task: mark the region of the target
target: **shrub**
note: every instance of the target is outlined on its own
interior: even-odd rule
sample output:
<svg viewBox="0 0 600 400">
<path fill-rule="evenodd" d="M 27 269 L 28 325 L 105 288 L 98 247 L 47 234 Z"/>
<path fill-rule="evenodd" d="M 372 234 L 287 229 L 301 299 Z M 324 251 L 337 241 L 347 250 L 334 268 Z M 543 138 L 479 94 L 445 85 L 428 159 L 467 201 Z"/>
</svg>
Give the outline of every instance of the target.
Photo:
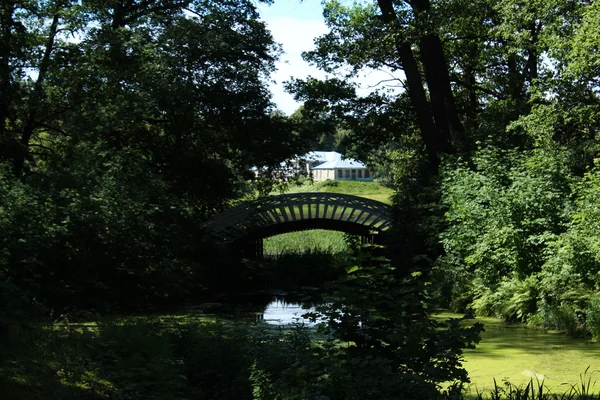
<svg viewBox="0 0 600 400">
<path fill-rule="evenodd" d="M 591 296 L 589 304 L 586 310 L 586 316 L 585 325 L 587 330 L 596 340 L 600 339 L 600 294 L 596 294 Z"/>
<path fill-rule="evenodd" d="M 264 345 L 260 339 L 260 332 L 253 332 L 250 327 L 234 325 L 230 326 L 223 323 L 209 323 L 193 322 L 180 325 L 173 335 L 174 351 L 183 368 L 183 373 L 195 397 L 204 399 L 235 400 L 251 399 L 250 369 L 255 357 Z"/>
<path fill-rule="evenodd" d="M 501 281 L 496 290 L 492 290 L 482 285 L 477 286 L 481 291 L 470 306 L 476 311 L 477 315 L 486 316 L 494 316 L 512 322 L 527 322 L 531 316 L 536 313 L 539 293 L 539 284 L 535 274 L 522 280 L 515 276 L 511 278 L 506 278 Z"/>
<path fill-rule="evenodd" d="M 328 286 L 321 304 L 309 317 L 323 322 L 321 332 L 328 340 L 311 347 L 298 335 L 299 340 L 293 342 L 296 356 L 287 363 L 262 366 L 256 374 L 255 391 L 261 393 L 261 400 L 328 399 L 430 399 L 438 396 L 442 382 L 455 381 L 467 382 L 468 378 L 461 364 L 463 348 L 474 347 L 482 327 L 479 323 L 470 328 L 462 328 L 456 319 L 442 324 L 428 318 L 427 277 L 419 271 L 397 271 L 385 258 L 362 255 L 349 261 L 347 277 Z"/>
<path fill-rule="evenodd" d="M 581 312 L 573 305 L 568 303 L 556 304 L 550 304 L 546 301 L 542 300 L 538 312 L 541 318 L 541 322 L 544 328 L 562 330 L 572 336 L 580 336 L 584 333 L 582 329 L 582 322 L 580 318 Z"/>
<path fill-rule="evenodd" d="M 525 281 L 527 277 L 541 270 L 548 257 L 548 248 L 565 229 L 573 205 L 570 199 L 572 178 L 567 174 L 569 158 L 568 152 L 560 149 L 540 149 L 532 151 L 504 150 L 493 148 L 481 148 L 470 163 L 463 162 L 447 163 L 442 172 L 443 203 L 447 208 L 446 217 L 449 227 L 440 235 L 446 254 L 438 265 L 441 278 L 460 282 L 459 298 L 479 297 L 479 308 L 483 310 L 486 299 L 481 297 L 485 290 L 477 289 L 468 282 L 476 280 L 491 292 L 502 291 L 499 298 L 488 299 L 494 303 L 504 303 L 515 294 L 516 288 L 508 288 L 510 280 Z M 519 309 L 526 304 L 526 310 L 500 310 L 498 305 L 493 306 L 496 314 L 506 314 L 510 318 L 515 318 L 520 313 L 528 314 L 530 301 L 521 297 Z M 520 293 L 525 294 L 528 289 L 522 288 Z"/>
</svg>

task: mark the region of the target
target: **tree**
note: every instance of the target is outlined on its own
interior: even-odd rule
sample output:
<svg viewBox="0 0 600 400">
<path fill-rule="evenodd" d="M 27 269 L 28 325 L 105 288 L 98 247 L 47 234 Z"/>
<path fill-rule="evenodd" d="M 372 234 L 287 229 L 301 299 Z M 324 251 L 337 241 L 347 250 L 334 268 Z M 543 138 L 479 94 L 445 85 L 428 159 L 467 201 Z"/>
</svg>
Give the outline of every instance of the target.
<svg viewBox="0 0 600 400">
<path fill-rule="evenodd" d="M 476 142 L 492 140 L 500 146 L 531 145 L 523 135 L 505 135 L 507 123 L 529 113 L 533 104 L 540 101 L 537 90 L 547 90 L 557 70 L 549 67 L 550 61 L 559 66 L 565 59 L 566 37 L 571 37 L 581 20 L 587 2 L 555 1 L 548 2 L 524 1 L 519 3 L 490 1 L 465 2 L 395 1 L 382 1 L 345 6 L 336 1 L 326 2 L 324 14 L 331 32 L 316 40 L 317 49 L 304 55 L 307 59 L 328 72 L 336 71 L 347 78 L 356 76 L 362 68 L 384 69 L 392 74 L 399 73 L 402 78 L 395 78 L 404 86 L 409 102 L 395 103 L 409 113 L 412 123 L 403 130 L 417 129 L 431 161 L 437 165 L 438 154 L 455 152 L 467 157 L 476 147 Z M 308 101 L 307 106 L 328 107 L 332 110 L 356 96 L 349 90 L 346 97 L 333 97 L 322 88 L 317 90 L 314 81 L 297 82 L 292 88 L 298 97 Z M 374 107 L 381 107 L 391 103 L 395 96 L 379 91 L 359 100 Z M 346 118 L 360 118 L 359 114 L 347 108 Z M 315 88 L 308 92 L 308 84 Z"/>
<path fill-rule="evenodd" d="M 1 196 L 10 211 L 2 210 L 5 237 L 0 238 L 0 275 L 59 309 L 71 302 L 86 307 L 103 308 L 110 304 L 133 308 L 148 301 L 164 302 L 187 295 L 187 285 L 200 286 L 210 280 L 209 261 L 198 227 L 201 220 L 251 190 L 247 184 L 251 166 L 278 166 L 280 161 L 306 149 L 306 141 L 294 132 L 292 122 L 274 112 L 265 83 L 279 51 L 251 1 L 218 1 L 204 0 L 156 2 L 148 1 L 95 0 L 82 3 L 63 1 L 14 1 L 2 3 L 2 56 L 0 69 L 3 101 L 0 161 L 11 165 L 11 172 L 1 172 L 7 183 Z M 127 287 L 127 299 L 107 288 Z"/>
</svg>

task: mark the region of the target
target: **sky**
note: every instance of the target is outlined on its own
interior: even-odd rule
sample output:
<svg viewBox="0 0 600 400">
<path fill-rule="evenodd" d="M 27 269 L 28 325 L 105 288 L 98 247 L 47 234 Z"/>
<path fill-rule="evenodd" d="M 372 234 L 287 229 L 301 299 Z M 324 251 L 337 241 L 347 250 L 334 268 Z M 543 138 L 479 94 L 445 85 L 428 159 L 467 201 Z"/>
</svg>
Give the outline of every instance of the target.
<svg viewBox="0 0 600 400">
<path fill-rule="evenodd" d="M 285 92 L 283 86 L 284 82 L 292 77 L 297 78 L 304 78 L 310 75 L 319 78 L 326 77 L 323 72 L 303 61 L 301 53 L 314 48 L 313 39 L 328 32 L 322 16 L 322 9 L 321 0 L 275 0 L 274 4 L 270 6 L 259 4 L 258 8 L 262 18 L 272 33 L 275 41 L 281 44 L 284 52 L 276 64 L 277 70 L 271 77 L 274 81 L 271 85 L 271 90 L 274 102 L 279 109 L 289 116 L 301 105 L 293 100 L 293 96 Z"/>
<path fill-rule="evenodd" d="M 324 22 L 322 15 L 322 8 L 321 0 L 275 0 L 273 5 L 269 6 L 258 3 L 257 7 L 263 19 L 272 33 L 275 41 L 281 44 L 284 53 L 276 64 L 277 70 L 271 77 L 274 81 L 270 86 L 274 102 L 278 109 L 289 115 L 300 107 L 300 103 L 296 102 L 291 94 L 286 93 L 283 87 L 284 83 L 292 77 L 297 78 L 305 78 L 310 75 L 316 78 L 325 78 L 326 74 L 305 62 L 301 56 L 302 52 L 314 49 L 313 39 L 329 31 Z M 357 81 L 363 88 L 357 92 L 365 95 L 379 81 L 391 78 L 388 72 L 372 71 L 364 71 L 363 78 Z"/>
</svg>

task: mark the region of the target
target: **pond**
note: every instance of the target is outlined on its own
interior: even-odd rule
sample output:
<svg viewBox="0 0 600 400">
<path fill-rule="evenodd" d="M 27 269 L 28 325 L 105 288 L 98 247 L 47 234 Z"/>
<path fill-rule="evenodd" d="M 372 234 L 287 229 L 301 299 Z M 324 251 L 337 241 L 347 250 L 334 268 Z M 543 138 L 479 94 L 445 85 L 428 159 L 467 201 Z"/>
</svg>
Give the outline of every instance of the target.
<svg viewBox="0 0 600 400">
<path fill-rule="evenodd" d="M 465 366 L 471 379 L 471 392 L 488 391 L 493 388 L 493 378 L 501 386 L 504 379 L 516 385 L 525 384 L 531 379 L 543 381 L 552 392 L 563 393 L 573 385 L 579 385 L 582 373 L 589 367 L 586 379 L 591 377 L 591 382 L 599 381 L 594 391 L 600 391 L 600 343 L 569 337 L 563 333 L 538 329 L 522 324 L 508 324 L 496 318 L 477 318 L 477 321 L 484 323 L 486 329 L 479 344 L 476 349 L 465 351 Z M 265 307 L 261 318 L 267 323 L 274 325 L 289 325 L 299 322 L 311 326 L 310 322 L 301 317 L 307 310 L 303 309 L 300 302 L 287 302 L 284 297 L 274 297 Z M 436 319 L 459 318 L 460 314 L 444 313 L 434 315 Z"/>
<path fill-rule="evenodd" d="M 600 391 L 600 344 L 584 339 L 572 338 L 563 333 L 538 329 L 522 324 L 508 324 L 496 318 L 477 318 L 478 321 L 484 323 L 486 331 L 482 335 L 482 340 L 475 349 L 465 351 L 465 365 L 472 382 L 472 391 L 489 391 L 493 386 L 494 377 L 499 385 L 505 380 L 517 385 L 527 383 L 530 379 L 543 381 L 550 390 L 557 393 L 563 393 L 573 385 L 579 385 L 581 376 L 589 368 L 586 379 L 591 378 L 592 383 L 598 380 L 599 384 L 595 386 L 594 392 Z M 437 317 L 459 317 L 455 314 L 443 313 Z"/>
</svg>

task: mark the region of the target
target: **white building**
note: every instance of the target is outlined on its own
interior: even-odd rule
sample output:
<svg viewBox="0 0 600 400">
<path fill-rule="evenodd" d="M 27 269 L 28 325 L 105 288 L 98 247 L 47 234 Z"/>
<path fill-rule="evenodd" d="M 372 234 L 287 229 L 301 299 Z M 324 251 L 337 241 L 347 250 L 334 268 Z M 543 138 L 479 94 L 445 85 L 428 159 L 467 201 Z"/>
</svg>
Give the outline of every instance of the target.
<svg viewBox="0 0 600 400">
<path fill-rule="evenodd" d="M 327 152 L 325 151 L 312 151 L 297 158 L 304 164 L 304 168 L 308 176 L 310 176 L 312 168 L 320 165 L 327 162 L 336 161 L 342 159 L 342 154 L 334 151 Z"/>
<path fill-rule="evenodd" d="M 309 153 L 281 163 L 281 167 L 275 174 L 281 179 L 287 179 L 294 176 L 305 174 L 312 177 L 315 181 L 332 180 L 352 180 L 371 181 L 372 177 L 368 168 L 361 162 L 350 158 L 344 159 L 342 154 L 334 151 L 311 151 Z M 255 166 L 251 169 L 258 177 L 261 172 Z"/>
<path fill-rule="evenodd" d="M 372 179 L 370 171 L 362 162 L 352 159 L 341 159 L 326 162 L 311 168 L 311 172 L 314 180 L 319 181 L 330 179 L 331 180 L 350 180 L 371 181 Z"/>
<path fill-rule="evenodd" d="M 372 180 L 371 174 L 368 168 L 361 162 L 350 158 L 344 159 L 341 153 L 335 152 L 313 151 L 299 158 L 305 161 L 307 172 L 312 176 L 315 181 L 330 180 L 357 180 L 368 181 Z"/>
</svg>

